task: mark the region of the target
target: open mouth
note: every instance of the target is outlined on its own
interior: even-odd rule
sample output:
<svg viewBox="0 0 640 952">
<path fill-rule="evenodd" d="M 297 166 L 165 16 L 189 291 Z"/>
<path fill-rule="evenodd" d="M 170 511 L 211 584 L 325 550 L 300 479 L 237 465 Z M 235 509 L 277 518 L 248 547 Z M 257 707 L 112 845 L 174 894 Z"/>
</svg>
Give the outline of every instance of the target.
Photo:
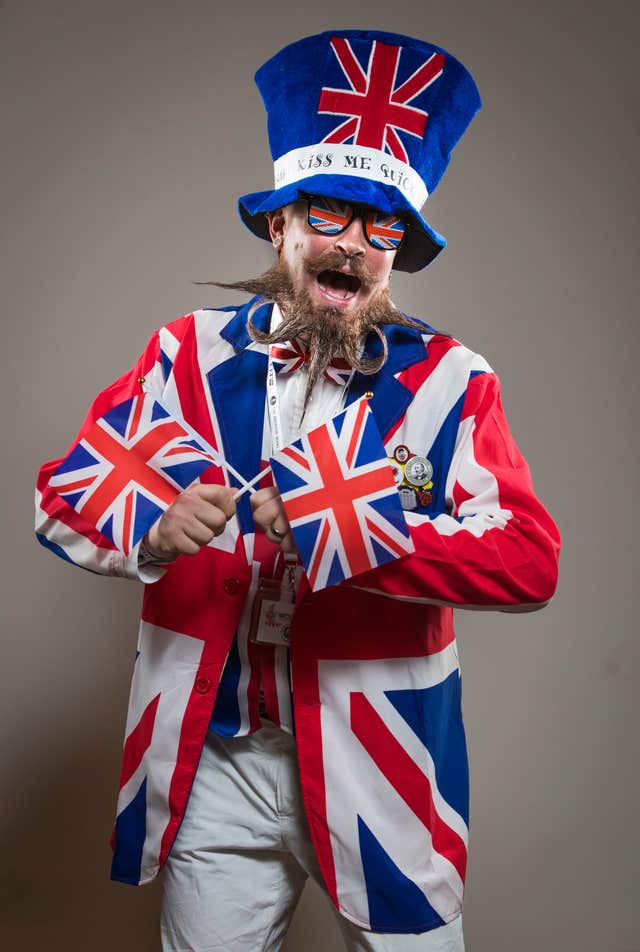
<svg viewBox="0 0 640 952">
<path fill-rule="evenodd" d="M 317 281 L 320 288 L 327 296 L 337 300 L 346 301 L 354 297 L 360 289 L 362 281 L 354 275 L 334 270 L 323 270 L 317 276 Z"/>
</svg>

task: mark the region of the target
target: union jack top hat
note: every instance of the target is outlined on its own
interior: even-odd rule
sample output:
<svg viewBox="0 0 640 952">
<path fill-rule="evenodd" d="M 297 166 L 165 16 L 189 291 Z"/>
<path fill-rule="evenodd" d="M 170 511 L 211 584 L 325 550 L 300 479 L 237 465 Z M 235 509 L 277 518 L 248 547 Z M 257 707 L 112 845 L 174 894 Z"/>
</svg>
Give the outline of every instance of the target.
<svg viewBox="0 0 640 952">
<path fill-rule="evenodd" d="M 299 40 L 281 50 L 257 71 L 255 79 L 267 109 L 269 141 L 274 162 L 275 188 L 242 196 L 239 200 L 239 213 L 249 229 L 262 238 L 270 238 L 265 214 L 297 200 L 303 194 L 323 195 L 369 205 L 383 212 L 407 218 L 412 224 L 394 260 L 394 268 L 412 273 L 428 265 L 447 243 L 423 218 L 420 209 L 445 172 L 453 149 L 482 103 L 475 82 L 467 70 L 449 53 L 428 43 L 395 33 L 352 30 L 326 32 Z"/>
</svg>

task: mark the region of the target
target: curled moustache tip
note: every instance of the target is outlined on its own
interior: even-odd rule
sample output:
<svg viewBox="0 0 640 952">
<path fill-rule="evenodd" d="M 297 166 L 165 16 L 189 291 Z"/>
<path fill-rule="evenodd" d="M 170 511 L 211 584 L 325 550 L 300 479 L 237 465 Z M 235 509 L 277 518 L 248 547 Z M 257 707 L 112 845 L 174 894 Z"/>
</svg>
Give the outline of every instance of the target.
<svg viewBox="0 0 640 952">
<path fill-rule="evenodd" d="M 269 343 L 269 339 L 272 335 L 256 327 L 253 321 L 253 316 L 259 308 L 268 303 L 273 303 L 271 299 L 263 297 L 252 304 L 247 316 L 247 329 L 250 337 L 257 343 Z"/>
<path fill-rule="evenodd" d="M 388 355 L 388 346 L 387 341 L 380 327 L 374 325 L 371 329 L 378 337 L 382 344 L 382 353 L 376 358 L 371 358 L 360 361 L 360 365 L 356 368 L 365 375 L 371 375 L 377 372 L 386 362 Z"/>
</svg>

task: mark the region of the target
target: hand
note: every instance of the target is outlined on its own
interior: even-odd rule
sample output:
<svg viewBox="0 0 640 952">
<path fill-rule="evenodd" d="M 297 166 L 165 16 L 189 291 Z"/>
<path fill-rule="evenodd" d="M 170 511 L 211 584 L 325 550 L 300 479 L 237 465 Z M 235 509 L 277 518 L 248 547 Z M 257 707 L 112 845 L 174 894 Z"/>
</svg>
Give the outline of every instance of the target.
<svg viewBox="0 0 640 952">
<path fill-rule="evenodd" d="M 150 554 L 163 558 L 176 557 L 181 554 L 194 555 L 214 538 L 223 532 L 228 521 L 237 510 L 233 497 L 234 490 L 222 485 L 204 484 L 194 484 L 179 494 L 171 505 L 149 531 L 144 539 L 144 543 Z"/>
<path fill-rule="evenodd" d="M 267 537 L 272 542 L 280 546 L 284 552 L 297 553 L 295 542 L 278 489 L 273 486 L 261 490 L 251 495 L 250 500 L 255 524 Z"/>
</svg>

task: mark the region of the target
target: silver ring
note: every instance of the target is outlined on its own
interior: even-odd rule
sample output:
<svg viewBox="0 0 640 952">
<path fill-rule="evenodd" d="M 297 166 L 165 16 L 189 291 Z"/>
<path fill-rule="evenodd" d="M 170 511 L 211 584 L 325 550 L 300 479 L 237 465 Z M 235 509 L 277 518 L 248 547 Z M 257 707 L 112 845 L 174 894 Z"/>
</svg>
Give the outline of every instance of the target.
<svg viewBox="0 0 640 952">
<path fill-rule="evenodd" d="M 287 533 L 281 532 L 275 528 L 275 521 L 270 525 L 269 530 L 271 533 L 278 541 L 282 541 L 285 537 Z"/>
</svg>

